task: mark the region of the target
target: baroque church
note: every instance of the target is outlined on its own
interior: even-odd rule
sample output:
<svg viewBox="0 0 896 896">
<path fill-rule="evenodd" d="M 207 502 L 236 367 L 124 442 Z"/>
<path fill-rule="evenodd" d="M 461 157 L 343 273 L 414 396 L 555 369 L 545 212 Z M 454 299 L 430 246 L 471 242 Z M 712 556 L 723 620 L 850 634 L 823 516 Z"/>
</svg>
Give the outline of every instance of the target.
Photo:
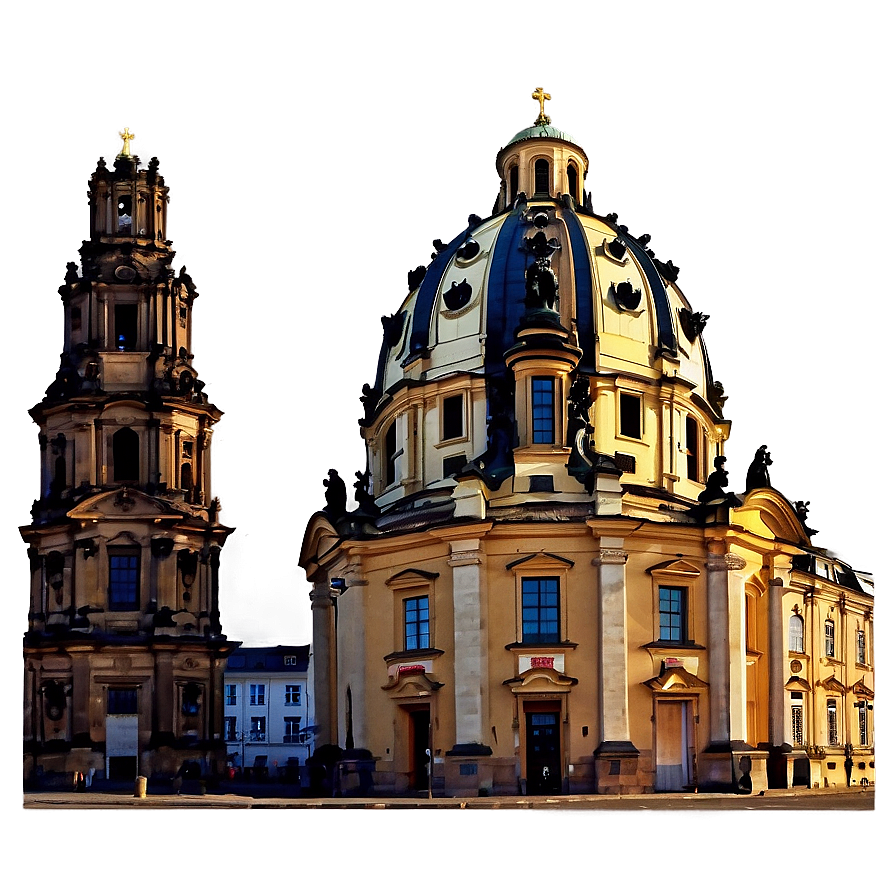
<svg viewBox="0 0 896 896">
<path fill-rule="evenodd" d="M 760 446 L 748 471 L 727 472 L 724 447 L 732 426 L 701 335 L 707 319 L 684 297 L 674 263 L 662 260 L 613 213 L 597 214 L 586 186 L 588 155 L 572 136 L 552 125 L 538 88 L 539 116 L 497 152 L 499 192 L 490 218 L 470 216 L 450 243 L 435 242 L 431 262 L 408 273 L 408 292 L 395 313 L 384 317 L 379 366 L 361 395 L 366 464 L 353 485 L 357 509 L 347 510 L 346 484 L 334 469 L 327 478 L 326 505 L 308 523 L 299 561 L 311 585 L 317 742 L 365 759 L 371 774 L 354 782 L 366 791 L 455 795 L 739 791 L 874 782 L 873 579 L 813 545 L 804 503 L 791 501 L 771 485 L 769 447 Z"/>
<path fill-rule="evenodd" d="M 39 428 L 40 496 L 32 506 L 32 522 L 21 528 L 31 567 L 30 609 L 24 643 L 24 773 L 26 780 L 78 775 L 133 781 L 137 775 L 175 775 L 185 762 L 196 762 L 209 773 L 219 769 L 224 758 L 222 678 L 228 655 L 238 646 L 222 633 L 218 603 L 219 556 L 230 530 L 218 521 L 219 505 L 211 486 L 211 435 L 222 413 L 207 397 L 192 355 L 192 309 L 198 293 L 185 268 L 173 270 L 174 250 L 166 237 L 168 190 L 154 157 L 144 169 L 129 147 L 134 136 L 125 128 L 122 149 L 110 169 L 101 157 L 89 181 L 90 236 L 80 247 L 80 264 L 70 262 L 60 293 L 64 318 L 64 341 L 59 370 L 42 400 L 29 411 Z"/>
</svg>

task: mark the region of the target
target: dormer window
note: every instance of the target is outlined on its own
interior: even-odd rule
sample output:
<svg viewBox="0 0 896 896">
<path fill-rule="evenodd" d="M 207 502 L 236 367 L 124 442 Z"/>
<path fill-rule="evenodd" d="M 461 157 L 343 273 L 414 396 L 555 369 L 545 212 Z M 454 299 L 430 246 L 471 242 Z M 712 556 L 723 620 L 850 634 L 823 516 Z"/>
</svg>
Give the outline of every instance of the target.
<svg viewBox="0 0 896 896">
<path fill-rule="evenodd" d="M 548 161 L 544 159 L 538 159 L 535 163 L 535 194 L 540 194 L 547 195 L 550 191 L 550 170 Z"/>
<path fill-rule="evenodd" d="M 132 229 L 132 197 L 128 195 L 121 195 L 118 200 L 118 233 L 123 234 L 130 234 Z"/>
</svg>

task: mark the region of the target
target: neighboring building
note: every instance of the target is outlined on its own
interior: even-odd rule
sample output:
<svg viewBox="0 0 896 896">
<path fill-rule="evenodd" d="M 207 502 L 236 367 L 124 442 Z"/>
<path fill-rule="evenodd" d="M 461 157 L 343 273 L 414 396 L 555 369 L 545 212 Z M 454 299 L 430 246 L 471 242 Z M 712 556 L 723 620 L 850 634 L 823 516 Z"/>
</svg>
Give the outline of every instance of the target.
<svg viewBox="0 0 896 896">
<path fill-rule="evenodd" d="M 813 547 L 804 504 L 792 502 L 770 485 L 766 445 L 730 491 L 723 450 L 730 431 L 723 388 L 713 376 L 701 334 L 707 318 L 693 309 L 677 284 L 678 268 L 648 250 L 649 235 L 635 238 L 614 214 L 596 215 L 584 186 L 589 158 L 572 137 L 552 126 L 543 109 L 534 125 L 516 135 L 496 156 L 501 189 L 491 217 L 470 221 L 448 245 L 438 244 L 430 264 L 409 273 L 409 293 L 396 313 L 384 319 L 384 339 L 374 385 L 364 385 L 362 429 L 369 464 L 354 486 L 358 509 L 347 513 L 345 483 L 331 470 L 324 509 L 309 520 L 300 560 L 311 583 L 317 742 L 371 751 L 376 761 L 375 787 L 400 793 L 429 787 L 450 794 L 724 790 L 846 783 L 848 763 L 860 763 L 851 780 L 874 779 L 872 579 Z"/>
<path fill-rule="evenodd" d="M 32 506 L 32 523 L 21 528 L 31 562 L 30 610 L 24 644 L 24 772 L 27 778 L 77 773 L 133 780 L 136 775 L 174 775 L 185 761 L 197 761 L 212 773 L 224 763 L 222 679 L 226 658 L 236 645 L 222 634 L 218 602 L 219 553 L 231 530 L 218 521 L 219 505 L 211 487 L 211 434 L 222 412 L 209 402 L 192 361 L 192 307 L 198 293 L 185 269 L 172 270 L 174 251 L 166 237 L 168 192 L 154 157 L 145 170 L 130 152 L 130 133 L 123 132 L 124 146 L 110 171 L 102 158 L 89 181 L 90 239 L 80 246 L 81 264 L 70 263 L 60 292 L 64 315 L 64 343 L 57 377 L 30 414 L 38 425 L 41 462 L 40 498 Z"/>
<path fill-rule="evenodd" d="M 268 777 L 282 777 L 294 767 L 304 764 L 313 750 L 313 705 L 308 686 L 309 645 L 239 648 L 229 657 L 224 676 L 224 730 L 229 764 L 237 768 L 260 770 Z"/>
</svg>

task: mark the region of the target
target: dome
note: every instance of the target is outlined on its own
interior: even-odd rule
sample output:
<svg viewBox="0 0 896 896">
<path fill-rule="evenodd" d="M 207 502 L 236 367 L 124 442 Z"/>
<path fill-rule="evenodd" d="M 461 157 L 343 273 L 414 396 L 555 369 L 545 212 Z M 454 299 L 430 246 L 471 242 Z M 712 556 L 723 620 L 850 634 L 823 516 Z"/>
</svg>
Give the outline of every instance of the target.
<svg viewBox="0 0 896 896">
<path fill-rule="evenodd" d="M 396 312 L 383 318 L 384 334 L 375 381 L 364 386 L 362 429 L 367 445 L 373 495 L 381 507 L 423 492 L 454 487 L 460 481 L 482 489 L 485 501 L 526 491 L 528 501 L 549 485 L 550 501 L 576 501 L 591 497 L 603 472 L 615 477 L 624 492 L 676 497 L 689 506 L 697 503 L 729 432 L 721 385 L 715 382 L 701 335 L 708 316 L 695 312 L 677 284 L 678 268 L 654 256 L 648 233 L 635 237 L 614 213 L 596 214 L 584 185 L 588 158 L 566 133 L 542 121 L 519 132 L 496 156 L 502 187 L 490 218 L 471 217 L 448 245 L 436 241 L 430 262 L 408 273 L 409 292 Z"/>
</svg>

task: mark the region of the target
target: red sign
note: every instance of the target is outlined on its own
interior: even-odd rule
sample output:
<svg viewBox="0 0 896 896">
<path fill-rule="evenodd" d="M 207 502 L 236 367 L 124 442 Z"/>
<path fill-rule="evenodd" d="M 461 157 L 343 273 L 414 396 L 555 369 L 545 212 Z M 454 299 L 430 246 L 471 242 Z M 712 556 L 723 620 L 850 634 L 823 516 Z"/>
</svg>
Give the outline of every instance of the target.
<svg viewBox="0 0 896 896">
<path fill-rule="evenodd" d="M 421 664 L 416 664 L 414 665 L 407 665 L 399 666 L 398 675 L 425 673 L 425 666 Z"/>
<path fill-rule="evenodd" d="M 531 658 L 531 667 L 536 668 L 554 668 L 554 656 L 536 656 Z"/>
</svg>

